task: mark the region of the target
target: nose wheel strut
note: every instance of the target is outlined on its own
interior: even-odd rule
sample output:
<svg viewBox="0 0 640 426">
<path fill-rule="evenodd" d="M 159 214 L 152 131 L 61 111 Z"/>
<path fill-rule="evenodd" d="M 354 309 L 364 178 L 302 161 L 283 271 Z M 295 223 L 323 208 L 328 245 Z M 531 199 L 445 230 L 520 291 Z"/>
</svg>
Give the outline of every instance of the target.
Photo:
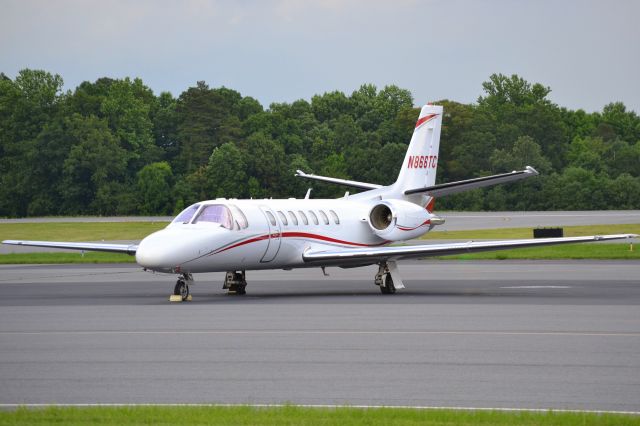
<svg viewBox="0 0 640 426">
<path fill-rule="evenodd" d="M 188 300 L 190 293 L 190 284 L 193 284 L 194 281 L 192 275 L 185 273 L 178 279 L 175 285 L 173 295 L 180 297 L 182 301 Z"/>
</svg>

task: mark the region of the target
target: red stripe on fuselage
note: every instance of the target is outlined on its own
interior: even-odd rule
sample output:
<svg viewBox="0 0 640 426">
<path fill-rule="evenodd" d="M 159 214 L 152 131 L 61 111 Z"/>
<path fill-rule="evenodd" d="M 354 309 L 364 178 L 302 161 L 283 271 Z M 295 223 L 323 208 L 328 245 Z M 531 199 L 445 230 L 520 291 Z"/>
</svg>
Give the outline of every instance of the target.
<svg viewBox="0 0 640 426">
<path fill-rule="evenodd" d="M 240 242 L 225 248 L 220 249 L 211 253 L 212 254 L 217 254 L 233 248 L 248 244 L 254 242 L 263 240 L 268 239 L 270 238 L 270 234 L 266 234 L 258 237 L 253 238 L 243 241 Z"/>
<path fill-rule="evenodd" d="M 358 243 L 341 240 L 317 234 L 308 233 L 302 232 L 283 232 L 281 236 L 286 237 L 307 238 L 316 239 L 324 241 L 336 243 L 348 245 L 360 247 L 366 247 L 377 246 L 384 245 L 390 241 L 385 241 L 381 243 L 377 244 L 372 244 Z"/>
<path fill-rule="evenodd" d="M 334 238 L 316 234 L 301 232 L 284 232 L 279 235 L 283 238 L 306 238 L 313 239 L 358 247 L 365 247 L 380 246 L 389 243 L 388 240 L 378 244 L 371 244 L 359 243 L 336 239 Z M 239 242 L 230 246 L 222 248 L 210 254 L 216 254 L 241 246 L 251 243 L 268 239 L 272 236 L 276 239 L 278 234 L 267 234 L 257 237 L 251 238 L 247 240 Z"/>
</svg>

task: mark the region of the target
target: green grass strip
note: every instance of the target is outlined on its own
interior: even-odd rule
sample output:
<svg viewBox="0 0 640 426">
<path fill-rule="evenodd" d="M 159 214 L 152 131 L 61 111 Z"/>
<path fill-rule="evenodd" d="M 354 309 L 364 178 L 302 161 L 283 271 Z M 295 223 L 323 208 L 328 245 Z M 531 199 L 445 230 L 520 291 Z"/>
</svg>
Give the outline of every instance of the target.
<svg viewBox="0 0 640 426">
<path fill-rule="evenodd" d="M 94 252 L 85 252 L 83 256 L 81 252 L 37 252 L 33 253 L 22 253 L 0 254 L 0 264 L 54 264 L 99 263 L 135 263 L 135 257 L 125 254 Z"/>
<path fill-rule="evenodd" d="M 507 228 L 455 231 L 438 231 L 436 226 L 434 230 L 421 237 L 426 240 L 435 239 L 462 239 L 476 240 L 483 239 L 520 239 L 533 238 L 533 231 L 534 227 L 526 228 Z M 640 224 L 613 224 L 609 225 L 571 226 L 563 227 L 564 237 L 594 235 L 617 234 L 625 234 L 629 233 L 636 234 L 640 234 Z"/>
<path fill-rule="evenodd" d="M 57 241 L 89 241 L 140 240 L 149 234 L 165 227 L 167 222 L 56 222 L 54 223 L 0 223 L 0 240 L 13 239 Z M 512 228 L 460 231 L 438 231 L 437 228 L 423 237 L 425 239 L 499 239 L 532 238 L 532 228 Z M 572 236 L 606 234 L 631 233 L 640 234 L 640 224 L 619 224 L 612 225 L 574 226 L 564 227 L 564 236 Z"/>
<path fill-rule="evenodd" d="M 57 424 L 70 426 L 91 424 L 98 425 L 275 425 L 425 425 L 442 426 L 465 425 L 515 425 L 588 426 L 592 425 L 613 426 L 640 425 L 640 416 L 617 414 L 578 413 L 572 412 L 540 412 L 522 411 L 516 412 L 494 411 L 469 411 L 444 409 L 344 408 L 308 408 L 291 406 L 260 408 L 246 406 L 230 407 L 202 406 L 138 406 L 136 407 L 90 407 L 84 408 L 62 407 L 52 407 L 41 409 L 20 408 L 13 411 L 0 411 L 0 425 L 42 425 Z"/>
<path fill-rule="evenodd" d="M 86 241 L 140 240 L 150 234 L 167 226 L 168 222 L 57 222 L 53 223 L 0 223 L 0 241 L 8 239 L 56 241 L 67 241 L 71 242 Z"/>
<path fill-rule="evenodd" d="M 567 259 L 640 260 L 640 246 L 634 246 L 631 252 L 629 244 L 589 243 L 585 244 L 576 244 L 527 248 L 488 252 L 438 257 L 438 259 L 451 260 L 508 260 L 539 259 L 554 260 Z M 123 254 L 118 254 L 91 252 L 85 252 L 84 256 L 80 253 L 35 252 L 37 253 L 30 253 L 4 254 L 0 255 L 0 264 L 64 264 L 87 263 L 135 263 L 135 257 Z"/>
<path fill-rule="evenodd" d="M 631 251 L 631 244 L 599 243 L 582 243 L 580 244 L 572 244 L 538 247 L 525 248 L 457 255 L 439 257 L 439 259 L 472 260 L 505 260 L 544 259 L 548 260 L 561 259 L 592 259 L 613 260 L 617 259 L 624 260 L 636 260 L 640 259 L 640 246 L 634 245 Z"/>
<path fill-rule="evenodd" d="M 85 222 L 83 223 L 0 223 L 0 240 L 9 239 L 41 240 L 48 241 L 87 241 L 140 240 L 149 234 L 165 227 L 167 222 Z M 609 244 L 601 243 L 554 246 L 509 250 L 441 257 L 444 259 L 591 259 L 640 259 L 640 247 L 636 247 L 630 252 L 628 244 Z M 0 254 L 0 264 L 122 263 L 131 263 L 135 261 L 134 257 L 126 255 L 105 253 L 86 252 L 83 257 L 82 253 L 49 252 Z M 424 239 L 456 239 L 463 240 L 532 238 L 532 228 L 506 228 L 504 229 L 476 230 L 471 231 L 431 232 Z M 640 233 L 640 223 L 626 225 L 601 225 L 564 227 L 565 236 L 569 236 L 626 233 Z"/>
<path fill-rule="evenodd" d="M 54 223 L 0 223 L 0 240 L 11 239 L 57 241 L 90 241 L 139 240 L 154 232 L 167 226 L 166 222 L 58 222 Z M 423 239 L 499 239 L 532 238 L 532 228 L 512 228 L 477 230 L 461 231 L 441 231 L 435 230 L 425 235 Z M 571 236 L 628 233 L 640 234 L 640 224 L 619 224 L 613 225 L 576 226 L 564 227 L 564 236 Z"/>
</svg>

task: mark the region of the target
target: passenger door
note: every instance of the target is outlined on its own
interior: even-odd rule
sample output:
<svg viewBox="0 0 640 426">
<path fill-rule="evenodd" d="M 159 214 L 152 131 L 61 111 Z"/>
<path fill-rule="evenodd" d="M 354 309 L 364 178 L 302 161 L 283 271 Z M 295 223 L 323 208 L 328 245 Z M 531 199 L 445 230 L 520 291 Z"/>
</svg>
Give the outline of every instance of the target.
<svg viewBox="0 0 640 426">
<path fill-rule="evenodd" d="M 274 211 L 270 208 L 266 206 L 259 206 L 264 215 L 266 220 L 269 232 L 269 235 L 267 248 L 261 260 L 262 263 L 270 262 L 277 256 L 281 243 L 281 224 Z"/>
</svg>

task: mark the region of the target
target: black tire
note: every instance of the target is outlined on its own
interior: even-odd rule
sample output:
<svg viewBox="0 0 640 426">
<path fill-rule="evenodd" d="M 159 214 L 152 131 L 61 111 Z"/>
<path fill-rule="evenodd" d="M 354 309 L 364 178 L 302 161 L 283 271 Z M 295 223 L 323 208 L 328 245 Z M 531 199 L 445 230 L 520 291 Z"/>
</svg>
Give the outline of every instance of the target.
<svg viewBox="0 0 640 426">
<path fill-rule="evenodd" d="M 245 285 L 239 284 L 232 284 L 229 288 L 229 294 L 241 295 L 245 295 L 246 293 L 246 289 L 245 291 L 246 283 Z"/>
<path fill-rule="evenodd" d="M 392 279 L 391 274 L 387 274 L 385 280 L 385 284 L 384 288 L 383 286 L 380 287 L 383 294 L 394 294 L 396 291 L 396 289 Z"/>
<path fill-rule="evenodd" d="M 187 299 L 189 295 L 189 286 L 182 280 L 178 280 L 174 288 L 174 295 L 179 295 L 181 296 L 183 301 Z"/>
</svg>

